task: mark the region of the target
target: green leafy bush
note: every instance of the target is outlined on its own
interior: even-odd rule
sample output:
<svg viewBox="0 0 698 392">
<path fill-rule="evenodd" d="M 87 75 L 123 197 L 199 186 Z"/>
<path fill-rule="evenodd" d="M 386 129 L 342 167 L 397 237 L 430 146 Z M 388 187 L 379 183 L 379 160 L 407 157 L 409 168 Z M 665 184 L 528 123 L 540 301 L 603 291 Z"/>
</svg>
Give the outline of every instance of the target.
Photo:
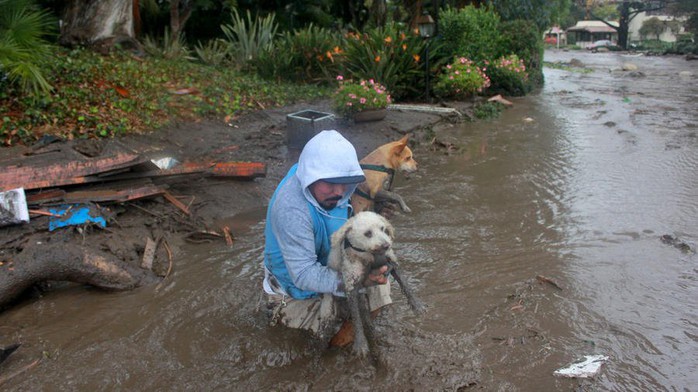
<svg viewBox="0 0 698 392">
<path fill-rule="evenodd" d="M 231 14 L 232 24 L 226 24 L 221 26 L 229 46 L 228 50 L 231 59 L 240 69 L 247 69 L 251 62 L 255 61 L 260 54 L 271 50 L 278 27 L 273 13 L 263 18 L 253 19 L 248 9 L 245 20 L 240 16 L 235 8 Z"/>
<path fill-rule="evenodd" d="M 448 9 L 440 14 L 439 25 L 439 31 L 443 45 L 442 54 L 448 58 L 456 56 L 464 56 L 476 62 L 492 59 L 512 51 L 504 51 L 500 47 L 502 41 L 500 32 L 500 18 L 495 13 L 484 8 L 476 8 L 471 5 L 458 10 Z"/>
<path fill-rule="evenodd" d="M 194 48 L 194 50 L 198 58 L 202 63 L 215 66 L 225 64 L 228 60 L 227 43 L 221 39 L 212 39 L 204 43 L 199 42 Z"/>
<path fill-rule="evenodd" d="M 0 0 L 0 88 L 6 77 L 9 85 L 18 86 L 22 91 L 32 94 L 36 99 L 43 95 L 48 95 L 52 88 L 45 75 L 44 63 L 49 58 L 51 47 L 44 38 L 47 34 L 52 32 L 52 19 L 47 11 L 38 11 L 31 0 Z"/>
<path fill-rule="evenodd" d="M 342 45 L 344 52 L 343 60 L 341 66 L 341 74 L 353 79 L 366 79 L 373 78 L 387 87 L 396 99 L 417 94 L 422 91 L 420 82 L 424 76 L 423 61 L 422 57 L 425 47 L 425 41 L 414 31 L 410 31 L 394 23 L 389 23 L 383 28 L 373 28 L 362 34 L 351 33 L 346 36 Z"/>
<path fill-rule="evenodd" d="M 513 53 L 523 60 L 528 74 L 528 82 L 526 85 L 526 94 L 536 86 L 543 85 L 543 57 L 544 51 L 543 36 L 539 32 L 535 23 L 525 20 L 514 20 L 501 23 L 500 29 L 503 44 L 498 54 L 490 58 L 496 58 Z"/>
<path fill-rule="evenodd" d="M 490 64 L 486 72 L 490 76 L 491 84 L 489 91 L 494 94 L 502 94 L 514 96 L 522 96 L 526 94 L 527 90 L 527 86 L 528 76 L 524 62 L 515 54 L 501 57 Z"/>
<path fill-rule="evenodd" d="M 309 82 L 307 83 L 330 82 L 334 80 L 334 75 L 338 75 L 343 53 L 339 45 L 341 37 L 326 29 L 311 25 L 302 29 L 283 33 L 279 38 L 275 39 L 272 48 L 261 52 L 254 63 L 257 73 L 264 78 Z"/>
<path fill-rule="evenodd" d="M 463 99 L 471 96 L 475 93 L 481 92 L 490 85 L 490 78 L 474 62 L 464 57 L 454 59 L 456 60 L 444 68 L 439 76 L 436 84 L 433 89 L 438 96 L 458 99 Z"/>
<path fill-rule="evenodd" d="M 385 87 L 372 79 L 356 82 L 349 80 L 345 81 L 342 76 L 338 76 L 339 83 L 339 87 L 335 92 L 333 96 L 334 109 L 337 114 L 346 117 L 350 117 L 354 114 L 362 111 L 386 108 L 391 102 L 391 97 Z"/>
<path fill-rule="evenodd" d="M 490 119 L 497 118 L 501 112 L 504 108 L 503 104 L 496 102 L 488 102 L 486 101 L 476 105 L 473 112 L 476 118 L 481 119 Z"/>
</svg>

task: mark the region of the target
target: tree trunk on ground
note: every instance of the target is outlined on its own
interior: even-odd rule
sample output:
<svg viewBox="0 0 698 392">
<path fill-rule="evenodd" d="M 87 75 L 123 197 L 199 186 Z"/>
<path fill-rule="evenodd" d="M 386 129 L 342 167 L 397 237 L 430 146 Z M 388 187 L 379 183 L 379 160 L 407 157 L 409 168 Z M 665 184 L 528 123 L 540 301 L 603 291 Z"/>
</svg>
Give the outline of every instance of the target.
<svg viewBox="0 0 698 392">
<path fill-rule="evenodd" d="M 129 290 L 144 285 L 156 282 L 160 279 L 150 271 L 136 267 L 120 260 L 109 254 L 85 248 L 71 246 L 65 243 L 34 245 L 26 248 L 10 262 L 5 262 L 0 268 L 0 307 L 4 306 L 29 288 L 36 284 L 47 281 L 67 281 L 89 285 L 108 290 Z"/>
<path fill-rule="evenodd" d="M 69 0 L 64 11 L 60 36 L 59 40 L 60 44 L 68 46 L 84 45 L 90 47 L 110 47 L 118 43 L 126 42 L 135 43 L 134 32 L 134 25 L 133 0 Z"/>
</svg>

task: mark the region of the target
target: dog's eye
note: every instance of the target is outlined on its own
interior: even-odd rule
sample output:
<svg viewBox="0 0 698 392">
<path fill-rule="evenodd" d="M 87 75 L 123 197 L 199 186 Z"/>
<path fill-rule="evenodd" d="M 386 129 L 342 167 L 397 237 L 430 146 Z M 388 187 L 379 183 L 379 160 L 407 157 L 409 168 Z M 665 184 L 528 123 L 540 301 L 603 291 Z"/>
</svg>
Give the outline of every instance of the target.
<svg viewBox="0 0 698 392">
<path fill-rule="evenodd" d="M 373 235 L 371 230 L 369 230 L 365 232 L 364 235 L 365 237 L 369 238 L 373 237 L 371 236 Z"/>
</svg>

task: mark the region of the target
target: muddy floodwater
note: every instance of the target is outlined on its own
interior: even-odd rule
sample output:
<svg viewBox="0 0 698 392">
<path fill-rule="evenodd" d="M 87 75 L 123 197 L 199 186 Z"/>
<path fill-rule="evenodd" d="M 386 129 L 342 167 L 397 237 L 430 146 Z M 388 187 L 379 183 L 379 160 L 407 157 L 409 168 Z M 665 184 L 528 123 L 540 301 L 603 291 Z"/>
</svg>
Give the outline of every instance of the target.
<svg viewBox="0 0 698 392">
<path fill-rule="evenodd" d="M 237 238 L 233 249 L 215 244 L 187 245 L 173 274 L 163 285 L 124 293 L 85 292 L 80 286 L 20 304 L 0 315 L 0 335 L 22 336 L 45 360 L 1 386 L 5 391 L 76 390 L 442 390 L 529 391 L 586 390 L 621 391 L 695 391 L 698 382 L 698 258 L 694 253 L 698 239 L 698 62 L 676 57 L 648 57 L 623 54 L 550 51 L 545 54 L 547 62 L 574 63 L 592 70 L 545 68 L 546 85 L 540 93 L 519 99 L 496 120 L 442 125 L 435 129 L 435 138 L 453 151 L 425 144 L 414 151 L 421 170 L 407 179 L 398 176 L 394 189 L 406 199 L 413 212 L 392 218 L 397 231 L 396 250 L 411 284 L 430 310 L 423 316 L 413 316 L 399 292 L 394 294 L 395 304 L 376 321 L 383 361 L 379 366 L 353 358 L 347 350 L 328 349 L 311 341 L 303 332 L 268 326 L 260 309 L 263 208 L 224 218 L 232 225 Z M 555 377 L 552 372 L 591 353 L 609 357 L 595 379 L 579 380 Z M 19 354 L 0 368 L 0 378 L 36 358 Z M 625 62 L 637 65 L 638 71 L 620 71 Z"/>
</svg>

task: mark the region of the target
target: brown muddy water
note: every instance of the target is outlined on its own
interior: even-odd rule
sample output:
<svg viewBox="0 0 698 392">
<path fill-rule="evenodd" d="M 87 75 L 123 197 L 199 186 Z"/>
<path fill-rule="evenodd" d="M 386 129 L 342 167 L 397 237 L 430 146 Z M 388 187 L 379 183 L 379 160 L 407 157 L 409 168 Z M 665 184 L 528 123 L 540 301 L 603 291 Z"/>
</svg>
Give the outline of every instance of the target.
<svg viewBox="0 0 698 392">
<path fill-rule="evenodd" d="M 448 126 L 436 130 L 437 138 L 455 143 L 461 149 L 449 155 L 417 148 L 420 171 L 407 180 L 398 179 L 395 190 L 403 195 L 414 212 L 393 218 L 398 234 L 395 248 L 419 296 L 431 307 L 424 317 L 413 316 L 399 292 L 394 295 L 396 303 L 376 321 L 383 363 L 378 366 L 352 358 L 347 351 L 320 347 L 300 332 L 267 326 L 264 314 L 257 309 L 261 291 L 262 209 L 226 219 L 237 224 L 235 248 L 205 245 L 191 246 L 178 258 L 185 260 L 165 285 L 124 293 L 84 293 L 83 287 L 64 291 L 13 308 L 0 315 L 0 333 L 5 336 L 22 336 L 47 359 L 4 385 L 2 390 L 456 390 L 533 391 L 581 390 L 626 391 L 692 391 L 698 384 L 698 257 L 659 239 L 669 233 L 694 249 L 698 239 L 698 63 L 677 58 L 639 57 L 614 53 L 546 52 L 546 62 L 579 60 L 595 72 L 585 73 L 545 68 L 546 84 L 541 93 L 520 99 L 497 120 Z M 596 378 L 582 381 L 556 378 L 552 372 L 589 353 L 610 357 Z M 35 359 L 16 353 L 12 364 L 2 364 L 0 377 Z M 626 61 L 637 65 L 644 76 L 617 71 Z M 560 290 L 537 276 L 549 278 Z"/>
</svg>

